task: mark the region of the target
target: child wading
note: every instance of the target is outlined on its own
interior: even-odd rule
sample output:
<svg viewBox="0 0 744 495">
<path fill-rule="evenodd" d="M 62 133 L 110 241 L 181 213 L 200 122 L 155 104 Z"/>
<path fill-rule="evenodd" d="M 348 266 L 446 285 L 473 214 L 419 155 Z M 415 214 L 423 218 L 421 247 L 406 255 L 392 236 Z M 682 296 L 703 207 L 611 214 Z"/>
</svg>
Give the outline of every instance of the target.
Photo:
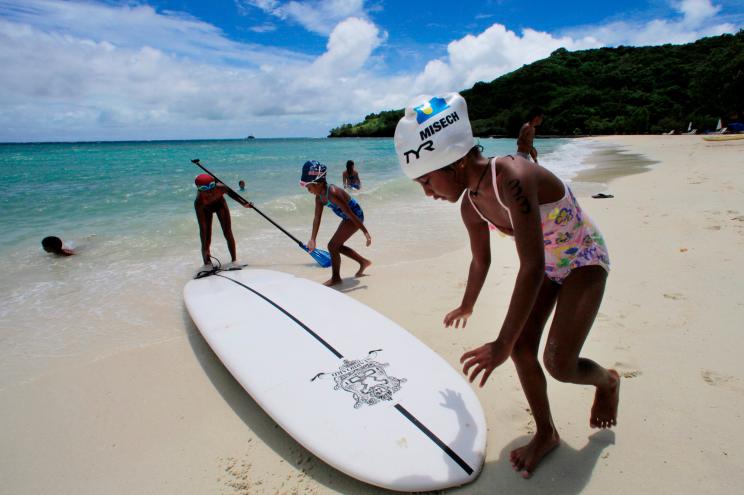
<svg viewBox="0 0 744 495">
<path fill-rule="evenodd" d="M 343 172 L 342 177 L 344 188 L 349 189 L 359 190 L 361 187 L 361 180 L 358 172 L 355 168 L 355 163 L 351 160 L 346 161 L 346 170 Z"/>
<path fill-rule="evenodd" d="M 213 215 L 216 214 L 221 225 L 231 258 L 231 263 L 225 266 L 229 269 L 235 266 L 236 258 L 236 246 L 231 227 L 231 216 L 224 195 L 226 194 L 236 201 L 242 204 L 241 198 L 224 185 L 218 182 L 208 174 L 200 174 L 195 179 L 195 184 L 198 190 L 194 205 L 199 227 L 201 244 L 201 251 L 204 265 L 199 271 L 207 271 L 211 269 L 212 265 L 210 254 Z M 242 205 L 247 208 L 253 207 L 251 202 Z"/>
<path fill-rule="evenodd" d="M 366 246 L 371 245 L 371 237 L 363 223 L 364 215 L 361 206 L 342 189 L 326 182 L 326 166 L 312 159 L 303 165 L 300 185 L 316 196 L 314 218 L 311 237 L 307 244 L 308 251 L 313 251 L 316 246 L 316 237 L 319 229 L 324 206 L 331 208 L 334 213 L 341 218 L 341 222 L 328 245 L 332 263 L 332 277 L 324 284 L 329 286 L 341 283 L 340 270 L 340 255 L 343 254 L 359 263 L 359 269 L 356 273 L 357 277 L 364 275 L 365 269 L 371 265 L 371 261 L 363 257 L 354 250 L 344 244 L 357 230 L 361 230 L 366 238 Z"/>
<path fill-rule="evenodd" d="M 608 252 L 600 232 L 581 209 L 567 185 L 547 169 L 519 157 L 486 158 L 474 143 L 465 100 L 456 92 L 442 97 L 419 96 L 408 106 L 395 131 L 395 148 L 404 173 L 419 183 L 428 197 L 455 202 L 465 193 L 460 205 L 461 215 L 469 235 L 472 257 L 464 296 L 460 305 L 444 317 L 445 326 L 465 327 L 485 280 L 490 264 L 489 230 L 497 229 L 514 237 L 520 265 L 508 310 L 496 339 L 466 353 L 461 358 L 464 372 L 472 382 L 482 373 L 480 387 L 485 384 L 493 370 L 509 358 L 513 360 L 536 423 L 536 434 L 529 443 L 510 452 L 512 466 L 525 477 L 529 477 L 542 458 L 561 442 L 551 416 L 545 376 L 537 357 L 542 332 L 550 313 L 555 310 L 543 356 L 543 363 L 550 374 L 559 381 L 594 386 L 596 390 L 589 421 L 591 427 L 608 428 L 616 425 L 620 379 L 616 371 L 606 369 L 589 359 L 579 356 L 602 299 L 609 268 Z"/>
</svg>

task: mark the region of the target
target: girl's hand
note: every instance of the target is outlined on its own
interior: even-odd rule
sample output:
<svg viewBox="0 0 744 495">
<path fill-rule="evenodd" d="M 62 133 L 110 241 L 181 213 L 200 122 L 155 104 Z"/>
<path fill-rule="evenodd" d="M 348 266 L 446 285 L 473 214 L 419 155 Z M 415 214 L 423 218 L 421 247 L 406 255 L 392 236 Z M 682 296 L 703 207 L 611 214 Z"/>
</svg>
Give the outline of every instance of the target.
<svg viewBox="0 0 744 495">
<path fill-rule="evenodd" d="M 461 321 L 462 323 L 462 327 L 465 328 L 468 319 L 472 314 L 473 311 L 472 308 L 464 308 L 462 305 L 447 314 L 444 319 L 443 322 L 446 328 L 450 327 L 454 324 L 456 328 L 459 328 Z"/>
<path fill-rule="evenodd" d="M 308 252 L 312 252 L 314 251 L 316 247 L 316 243 L 315 239 L 310 239 L 307 243 L 306 247 L 307 247 Z"/>
<path fill-rule="evenodd" d="M 371 244 L 372 240 L 371 236 L 368 231 L 367 233 L 365 230 L 364 234 L 366 239 L 366 245 L 368 248 Z"/>
<path fill-rule="evenodd" d="M 473 350 L 464 353 L 460 360 L 461 363 L 464 363 L 463 372 L 466 376 L 469 375 L 469 381 L 472 383 L 482 371 L 484 373 L 478 386 L 483 387 L 493 370 L 508 359 L 512 350 L 511 346 L 504 345 L 497 339 L 496 341 L 487 343 Z"/>
<path fill-rule="evenodd" d="M 253 208 L 253 203 L 251 202 L 247 202 L 242 205 L 246 208 Z"/>
</svg>

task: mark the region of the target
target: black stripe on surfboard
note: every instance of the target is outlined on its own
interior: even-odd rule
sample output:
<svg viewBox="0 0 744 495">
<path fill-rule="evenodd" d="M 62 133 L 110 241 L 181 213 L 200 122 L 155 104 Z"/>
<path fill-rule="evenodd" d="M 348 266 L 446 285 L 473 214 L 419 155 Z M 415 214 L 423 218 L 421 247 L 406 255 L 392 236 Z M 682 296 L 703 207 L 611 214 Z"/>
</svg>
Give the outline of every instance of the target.
<svg viewBox="0 0 744 495">
<path fill-rule="evenodd" d="M 428 437 L 443 451 L 470 476 L 474 471 L 463 459 L 430 430 L 406 409 L 400 404 L 395 404 L 395 408 L 407 419 Z M 264 295 L 252 288 L 236 280 L 217 273 L 215 275 L 231 281 L 255 294 L 276 308 L 296 323 L 334 354 L 337 358 L 342 359 L 343 357 L 338 351 L 311 329 L 293 315 L 276 303 Z"/>
<path fill-rule="evenodd" d="M 399 403 L 393 406 L 405 417 L 410 421 L 435 443 L 439 447 L 455 462 L 470 476 L 474 471 L 464 460 L 438 437 Z"/>
<path fill-rule="evenodd" d="M 311 329 L 301 321 L 282 307 L 264 295 L 252 288 L 232 278 L 216 273 L 215 275 L 231 281 L 255 294 L 267 302 L 280 311 L 301 327 L 336 356 L 340 359 L 344 357 L 337 350 Z"/>
</svg>

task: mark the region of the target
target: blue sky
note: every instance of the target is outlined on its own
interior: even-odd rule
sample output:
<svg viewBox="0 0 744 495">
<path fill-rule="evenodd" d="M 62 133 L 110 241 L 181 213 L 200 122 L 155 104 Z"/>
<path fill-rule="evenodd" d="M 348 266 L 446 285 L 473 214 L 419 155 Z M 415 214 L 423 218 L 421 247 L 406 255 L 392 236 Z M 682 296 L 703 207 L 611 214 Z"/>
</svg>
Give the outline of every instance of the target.
<svg viewBox="0 0 744 495">
<path fill-rule="evenodd" d="M 370 112 L 403 107 L 414 95 L 464 89 L 481 80 L 488 81 L 544 57 L 560 46 L 572 50 L 621 45 L 635 46 L 690 42 L 701 37 L 736 31 L 744 27 L 744 3 L 730 0 L 629 0 L 621 2 L 573 1 L 564 2 L 500 0 L 473 1 L 311 0 L 120 1 L 0 0 L 0 141 L 162 139 L 304 136 L 324 136 L 332 126 L 360 119 Z"/>
</svg>

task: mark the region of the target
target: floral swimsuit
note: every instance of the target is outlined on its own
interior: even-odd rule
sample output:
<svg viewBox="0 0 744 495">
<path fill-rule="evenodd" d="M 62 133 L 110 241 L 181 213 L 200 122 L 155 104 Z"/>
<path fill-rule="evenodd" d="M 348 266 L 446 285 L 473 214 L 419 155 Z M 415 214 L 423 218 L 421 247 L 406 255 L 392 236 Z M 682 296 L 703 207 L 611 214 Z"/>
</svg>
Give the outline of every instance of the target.
<svg viewBox="0 0 744 495">
<path fill-rule="evenodd" d="M 564 197 L 557 201 L 539 205 L 544 242 L 546 275 L 551 280 L 561 284 L 573 269 L 596 264 L 609 272 L 610 263 L 607 248 L 601 233 L 588 216 L 583 213 L 568 185 L 564 183 Z M 495 157 L 491 161 L 492 176 L 496 179 L 493 184 L 496 197 L 502 207 L 507 210 L 512 226 L 511 213 L 500 197 L 497 185 L 499 178 L 495 171 Z M 468 194 L 472 206 L 481 218 L 488 223 L 491 230 L 497 228 L 481 214 Z"/>
</svg>

